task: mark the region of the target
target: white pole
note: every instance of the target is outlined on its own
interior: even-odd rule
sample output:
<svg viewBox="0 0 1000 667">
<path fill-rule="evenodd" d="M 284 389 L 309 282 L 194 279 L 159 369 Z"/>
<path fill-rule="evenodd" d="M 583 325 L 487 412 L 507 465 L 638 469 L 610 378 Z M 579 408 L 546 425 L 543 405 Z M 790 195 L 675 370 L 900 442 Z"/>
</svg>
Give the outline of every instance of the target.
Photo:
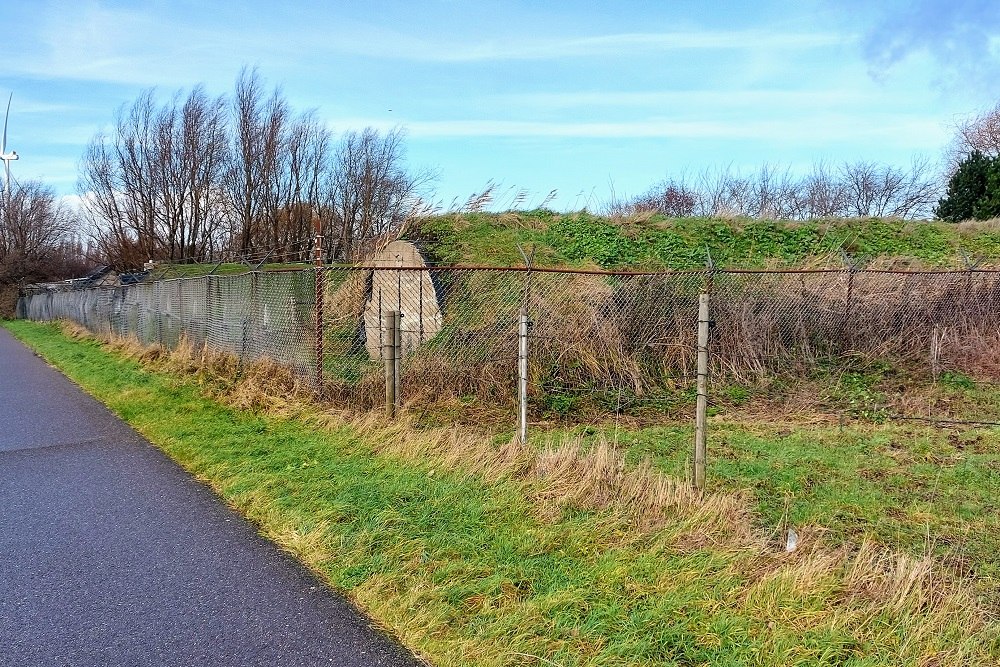
<svg viewBox="0 0 1000 667">
<path fill-rule="evenodd" d="M 522 312 L 520 316 L 519 331 L 519 358 L 518 362 L 519 390 L 519 440 L 522 445 L 527 444 L 527 417 L 528 399 L 527 395 L 528 381 L 528 335 L 530 323 L 526 312 Z"/>
<path fill-rule="evenodd" d="M 704 491 L 706 483 L 706 441 L 707 407 L 708 351 L 709 323 L 709 296 L 706 292 L 699 295 L 697 358 L 697 388 L 696 421 L 694 462 L 694 487 L 700 491 Z"/>
</svg>

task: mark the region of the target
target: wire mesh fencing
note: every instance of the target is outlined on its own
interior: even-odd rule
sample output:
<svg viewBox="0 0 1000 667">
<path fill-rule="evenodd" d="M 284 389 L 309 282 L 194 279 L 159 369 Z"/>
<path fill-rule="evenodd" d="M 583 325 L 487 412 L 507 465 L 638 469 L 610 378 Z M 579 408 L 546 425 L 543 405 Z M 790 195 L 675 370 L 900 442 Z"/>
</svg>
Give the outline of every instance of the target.
<svg viewBox="0 0 1000 667">
<path fill-rule="evenodd" d="M 1000 379 L 1000 271 L 898 272 L 864 270 L 640 272 L 593 272 L 544 269 L 394 268 L 355 266 L 176 279 L 119 287 L 64 291 L 41 290 L 24 294 L 18 311 L 31 320 L 70 319 L 98 333 L 114 333 L 173 348 L 182 338 L 247 360 L 267 358 L 287 366 L 336 401 L 364 408 L 378 407 L 385 399 L 385 312 L 400 312 L 399 379 L 403 404 L 431 403 L 446 398 L 511 409 L 518 400 L 519 318 L 530 320 L 527 372 L 532 410 L 563 415 L 585 407 L 613 411 L 650 408 L 668 410 L 694 395 L 698 298 L 706 290 L 711 296 L 711 373 L 714 383 L 761 384 L 777 377 L 795 379 L 829 366 L 886 362 L 932 376 L 951 370 L 984 380 Z"/>
<path fill-rule="evenodd" d="M 71 320 L 98 334 L 110 334 L 132 338 L 146 345 L 158 344 L 173 350 L 184 338 L 194 345 L 233 355 L 242 362 L 269 359 L 289 368 L 298 376 L 313 381 L 313 301 L 315 290 L 314 274 L 310 271 L 251 273 L 233 276 L 206 276 L 109 287 L 61 291 L 49 289 L 29 291 L 22 297 L 19 309 L 27 319 L 40 321 Z"/>
</svg>

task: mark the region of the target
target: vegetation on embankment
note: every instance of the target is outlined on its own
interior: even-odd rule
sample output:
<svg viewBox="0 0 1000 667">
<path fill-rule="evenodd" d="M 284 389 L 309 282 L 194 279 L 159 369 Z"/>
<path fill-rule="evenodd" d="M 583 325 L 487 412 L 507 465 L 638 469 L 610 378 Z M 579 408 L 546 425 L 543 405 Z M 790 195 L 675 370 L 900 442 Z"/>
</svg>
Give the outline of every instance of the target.
<svg viewBox="0 0 1000 667">
<path fill-rule="evenodd" d="M 1000 633 L 995 604 L 938 560 L 920 555 L 905 556 L 861 533 L 842 543 L 803 526 L 798 550 L 786 553 L 773 514 L 757 515 L 752 497 L 723 489 L 702 499 L 652 466 L 628 462 L 604 442 L 585 449 L 569 441 L 534 451 L 455 429 L 414 430 L 373 420 L 350 422 L 294 395 L 275 368 L 244 369 L 238 380 L 225 357 L 203 359 L 185 345 L 171 353 L 119 341 L 109 346 L 83 336 L 69 336 L 54 325 L 14 322 L 5 325 L 259 525 L 262 532 L 284 546 L 436 665 L 695 665 L 944 665 L 991 664 L 1000 659 Z M 748 457 L 744 483 L 734 467 L 731 487 L 752 486 L 753 457 L 780 468 L 787 449 L 758 446 Z M 837 495 L 805 496 L 792 506 L 837 502 Z M 675 448 L 688 435 L 663 432 L 658 437 Z M 976 528 L 965 539 L 991 540 L 996 531 Z M 980 485 L 981 478 L 957 476 L 954 484 Z M 835 519 L 846 506 L 816 513 Z M 906 436 L 897 445 L 909 453 Z"/>
<path fill-rule="evenodd" d="M 535 264 L 545 266 L 601 267 L 607 269 L 703 269 L 709 254 L 717 266 L 729 268 L 774 268 L 807 266 L 844 267 L 841 252 L 881 267 L 966 268 L 966 260 L 1000 264 L 1000 225 L 993 221 L 952 224 L 937 222 L 910 222 L 887 219 L 853 219 L 798 222 L 742 219 L 668 218 L 657 216 L 610 218 L 584 212 L 562 213 L 538 210 L 502 213 L 457 213 L 426 218 L 413 226 L 406 237 L 417 242 L 434 262 L 523 266 L 518 244 L 528 251 L 535 248 Z"/>
</svg>

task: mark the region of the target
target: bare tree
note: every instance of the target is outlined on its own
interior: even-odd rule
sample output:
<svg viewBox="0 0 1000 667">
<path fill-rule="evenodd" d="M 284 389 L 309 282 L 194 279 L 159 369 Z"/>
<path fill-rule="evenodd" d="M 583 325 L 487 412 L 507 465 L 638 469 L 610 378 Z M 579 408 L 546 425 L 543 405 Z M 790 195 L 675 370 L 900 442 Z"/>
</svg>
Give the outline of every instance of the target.
<svg viewBox="0 0 1000 667">
<path fill-rule="evenodd" d="M 421 191 L 434 177 L 428 172 L 410 173 L 405 169 L 404 133 L 398 128 L 383 134 L 371 127 L 358 132 L 348 132 L 344 134 L 335 154 L 330 191 L 330 202 L 334 211 L 334 229 L 327 250 L 329 258 L 350 259 L 365 249 L 373 239 L 399 229 L 415 210 L 422 206 Z"/>
<path fill-rule="evenodd" d="M 903 218 L 928 217 L 931 207 L 937 199 L 939 186 L 933 177 L 927 160 L 915 159 L 908 170 L 872 162 L 861 161 L 843 164 L 841 176 L 847 195 L 847 215 L 860 217 L 896 217 Z"/>
<path fill-rule="evenodd" d="M 202 257 L 219 243 L 223 217 L 219 207 L 219 182 L 227 151 L 225 105 L 222 98 L 211 100 L 199 86 L 181 104 L 179 96 L 158 108 L 151 89 L 143 93 L 130 107 L 120 110 L 112 136 L 99 134 L 90 142 L 81 165 L 78 187 L 97 242 L 108 262 L 119 268 L 135 268 L 148 259 L 182 260 Z"/>
<path fill-rule="evenodd" d="M 700 171 L 692 187 L 670 179 L 664 180 L 642 196 L 625 202 L 613 202 L 613 211 L 632 212 L 643 209 L 663 212 L 668 215 L 731 216 L 762 219 L 799 220 L 834 217 L 896 217 L 906 219 L 927 218 L 940 193 L 940 185 L 927 158 L 915 158 L 907 168 L 866 161 L 846 163 L 835 171 L 823 162 L 816 163 L 809 174 L 802 176 L 794 175 L 790 168 L 766 163 L 745 177 L 730 166 Z"/>
<path fill-rule="evenodd" d="M 0 263 L 7 265 L 11 261 L 35 263 L 44 262 L 67 238 L 73 229 L 74 221 L 70 211 L 58 201 L 52 188 L 37 181 L 18 182 L 13 181 L 9 197 L 0 194 Z"/>
<path fill-rule="evenodd" d="M 139 264 L 149 258 L 158 258 L 162 244 L 156 233 L 155 198 L 151 150 L 156 143 L 155 121 L 156 111 L 152 91 L 146 91 L 129 108 L 123 107 L 118 111 L 115 128 L 111 136 L 98 134 L 89 143 L 81 163 L 78 188 L 83 198 L 85 210 L 95 231 L 96 240 L 112 263 L 119 267 Z"/>
<path fill-rule="evenodd" d="M 745 216 L 765 219 L 792 219 L 797 217 L 802 181 L 793 177 L 789 167 L 782 168 L 775 164 L 764 163 L 748 180 L 746 191 L 746 200 L 742 207 Z"/>
<path fill-rule="evenodd" d="M 802 219 L 810 219 L 844 217 L 847 211 L 848 193 L 847 189 L 836 173 L 824 162 L 814 163 L 811 173 L 803 178 L 799 191 L 798 203 L 796 209 L 795 218 Z"/>
<path fill-rule="evenodd" d="M 197 86 L 178 109 L 176 101 L 162 110 L 158 124 L 157 165 L 161 171 L 161 206 L 167 247 L 171 260 L 203 259 L 225 240 L 220 236 L 223 230 L 222 197 L 219 185 L 226 163 L 228 147 L 225 97 L 209 98 L 202 87 Z"/>
<path fill-rule="evenodd" d="M 706 217 L 736 214 L 731 208 L 731 194 L 734 189 L 731 165 L 720 169 L 704 169 L 697 175 L 694 189 L 698 193 L 694 213 L 699 216 Z"/>
<path fill-rule="evenodd" d="M 645 213 L 652 213 L 672 217 L 686 217 L 693 214 L 697 199 L 697 194 L 687 187 L 683 180 L 666 179 L 655 185 L 647 191 L 626 204 L 621 211 L 626 214 Z"/>
<path fill-rule="evenodd" d="M 120 269 L 137 267 L 149 259 L 189 260 L 217 256 L 220 250 L 231 256 L 266 255 L 286 260 L 301 258 L 312 239 L 312 219 L 319 215 L 328 241 L 327 256 L 340 259 L 352 257 L 374 238 L 397 230 L 422 205 L 422 188 L 432 179 L 428 172 L 411 173 L 405 168 L 402 130 L 380 133 L 373 129 L 346 133 L 335 149 L 331 133 L 311 112 L 295 116 L 278 88 L 267 90 L 256 70 L 243 69 L 231 97 L 210 98 L 200 86 L 159 106 L 151 89 L 119 110 L 113 130 L 93 137 L 83 158 L 78 186 L 93 235 L 108 262 Z"/>
<path fill-rule="evenodd" d="M 944 188 L 942 183 L 934 174 L 934 168 L 928 158 L 914 157 L 909 168 L 904 174 L 901 188 L 895 193 L 891 215 L 905 219 L 915 219 L 928 218 L 932 216 L 932 209 L 940 197 Z"/>
<path fill-rule="evenodd" d="M 955 123 L 955 137 L 946 150 L 946 159 L 949 176 L 954 173 L 960 163 L 975 150 L 991 158 L 1000 155 L 1000 101 L 993 108 L 967 117 L 959 120 Z"/>
<path fill-rule="evenodd" d="M 331 132 L 317 120 L 313 112 L 309 112 L 293 120 L 286 137 L 288 177 L 288 199 L 279 214 L 279 223 L 275 249 L 278 256 L 288 259 L 306 256 L 313 235 L 312 220 L 314 215 L 320 217 L 323 229 L 331 228 L 333 220 L 333 210 L 325 204 L 328 198 L 327 188 L 331 180 Z"/>
<path fill-rule="evenodd" d="M 287 103 L 277 88 L 266 99 L 262 82 L 256 70 L 244 69 L 238 78 L 232 103 L 233 125 L 232 149 L 225 181 L 233 222 L 232 233 L 238 239 L 237 248 L 245 254 L 267 247 L 274 241 L 274 225 L 278 209 L 287 199 L 287 194 L 281 190 L 288 185 L 282 177 L 284 163 L 287 159 L 284 137 L 290 113 Z"/>
<path fill-rule="evenodd" d="M 58 200 L 51 188 L 37 181 L 15 182 L 11 186 L 10 195 L 0 194 L 0 315 L 12 315 L 16 285 L 45 280 L 66 278 L 83 270 L 86 265 L 80 243 L 72 235 L 76 222 L 73 213 Z"/>
</svg>

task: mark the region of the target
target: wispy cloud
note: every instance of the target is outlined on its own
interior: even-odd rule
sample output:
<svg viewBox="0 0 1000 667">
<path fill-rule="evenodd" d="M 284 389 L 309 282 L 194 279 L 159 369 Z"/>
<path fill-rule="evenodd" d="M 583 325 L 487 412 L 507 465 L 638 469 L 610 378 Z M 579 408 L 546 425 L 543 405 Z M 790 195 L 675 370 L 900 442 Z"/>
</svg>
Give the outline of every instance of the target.
<svg viewBox="0 0 1000 667">
<path fill-rule="evenodd" d="M 517 108 L 556 110 L 584 107 L 640 108 L 657 107 L 669 108 L 674 107 L 693 108 L 700 107 L 745 109 L 749 107 L 777 107 L 787 112 L 791 108 L 797 108 L 822 106 L 827 107 L 870 103 L 871 99 L 867 92 L 855 89 L 798 90 L 763 89 L 726 91 L 720 90 L 620 91 L 531 93 L 497 96 L 488 100 L 492 104 L 503 104 Z"/>
<path fill-rule="evenodd" d="M 164 8 L 125 8 L 85 2 L 75 5 L 52 6 L 38 20 L 31 40 L 23 40 L 17 57 L 8 51 L 10 73 L 49 78 L 102 81 L 136 85 L 187 85 L 194 71 L 202 77 L 225 70 L 227 83 L 242 64 L 258 62 L 263 44 L 270 68 L 300 61 L 302 45 L 308 45 L 309 57 L 317 63 L 344 56 L 434 64 L 482 63 L 492 61 L 536 61 L 590 58 L 630 58 L 680 51 L 757 51 L 780 52 L 818 49 L 845 43 L 850 37 L 832 32 L 778 32 L 756 29 L 726 31 L 694 30 L 663 32 L 626 32 L 556 36 L 525 31 L 514 38 L 430 35 L 424 37 L 377 24 L 348 20 L 339 21 L 333 30 L 325 26 L 294 23 L 279 25 L 223 25 L 197 22 Z"/>
<path fill-rule="evenodd" d="M 903 115 L 886 116 L 876 121 L 855 116 L 832 115 L 819 117 L 803 117 L 794 122 L 787 119 L 742 121 L 738 122 L 656 119 L 616 122 L 542 122 L 499 120 L 412 121 L 401 123 L 408 135 L 414 139 L 473 138 L 630 139 L 662 139 L 691 140 L 716 139 L 740 141 L 799 142 L 821 145 L 834 141 L 860 141 L 877 139 L 881 145 L 894 145 L 925 149 L 939 146 L 947 130 L 939 122 Z M 370 126 L 385 130 L 400 125 L 383 119 L 341 118 L 332 121 L 333 126 L 342 130 Z"/>
<path fill-rule="evenodd" d="M 863 54 L 869 64 L 872 75 L 878 78 L 886 76 L 894 67 L 911 56 L 925 54 L 942 69 L 932 77 L 936 84 L 946 88 L 975 86 L 983 91 L 990 90 L 1000 83 L 1000 49 L 997 44 L 1000 33 L 1000 3 L 995 0 L 907 0 L 885 4 L 868 5 L 879 9 L 873 27 L 865 33 L 862 42 Z"/>
<path fill-rule="evenodd" d="M 561 38 L 533 36 L 517 40 L 455 41 L 442 48 L 438 45 L 398 35 L 383 33 L 369 36 L 365 39 L 334 44 L 329 48 L 364 55 L 422 61 L 449 62 L 470 62 L 494 60 L 541 60 L 607 56 L 618 57 L 687 50 L 797 50 L 821 48 L 847 43 L 850 37 L 833 33 L 777 33 L 758 30 L 728 31 L 693 31 L 684 32 L 624 33 Z"/>
<path fill-rule="evenodd" d="M 79 4 L 52 6 L 48 11 L 40 10 L 36 22 L 24 28 L 31 39 L 21 39 L 15 54 L 13 45 L 0 46 L 0 56 L 6 51 L 6 74 L 51 80 L 93 81 L 127 85 L 158 85 L 174 87 L 190 85 L 198 80 L 212 79 L 224 72 L 226 84 L 233 79 L 242 64 L 253 62 L 261 44 L 268 44 L 268 53 L 273 62 L 280 62 L 283 54 L 293 54 L 294 41 L 249 29 L 198 23 L 146 9 L 119 8 L 84 2 Z"/>
<path fill-rule="evenodd" d="M 84 108 L 79 105 L 45 102 L 30 97 L 26 97 L 19 93 L 14 93 L 12 100 L 12 114 L 24 115 L 29 114 L 33 115 L 56 114 L 70 114 L 78 112 Z M 6 108 L 7 96 L 11 92 L 0 89 L 0 101 Z"/>
</svg>

